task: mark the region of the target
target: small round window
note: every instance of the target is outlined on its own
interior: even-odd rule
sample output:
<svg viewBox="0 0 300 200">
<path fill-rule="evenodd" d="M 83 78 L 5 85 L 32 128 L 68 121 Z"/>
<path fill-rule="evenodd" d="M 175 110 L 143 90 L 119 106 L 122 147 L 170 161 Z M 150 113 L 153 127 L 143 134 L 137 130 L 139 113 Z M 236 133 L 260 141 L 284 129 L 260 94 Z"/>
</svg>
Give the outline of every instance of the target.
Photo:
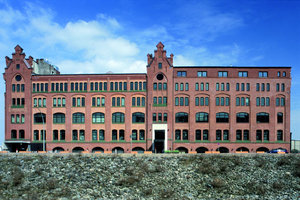
<svg viewBox="0 0 300 200">
<path fill-rule="evenodd" d="M 22 79 L 23 78 L 19 75 L 18 74 L 15 78 L 16 81 L 21 81 Z"/>
<path fill-rule="evenodd" d="M 164 77 L 164 75 L 162 74 L 158 74 L 156 78 L 159 80 L 162 80 Z"/>
</svg>

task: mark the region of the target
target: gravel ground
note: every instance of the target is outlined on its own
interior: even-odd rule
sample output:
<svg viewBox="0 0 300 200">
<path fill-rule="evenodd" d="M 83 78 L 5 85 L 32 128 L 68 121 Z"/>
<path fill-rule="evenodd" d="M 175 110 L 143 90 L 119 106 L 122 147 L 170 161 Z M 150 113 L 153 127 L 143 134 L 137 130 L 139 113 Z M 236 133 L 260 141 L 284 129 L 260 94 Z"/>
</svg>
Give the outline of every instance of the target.
<svg viewBox="0 0 300 200">
<path fill-rule="evenodd" d="M 63 200 L 72 199 L 238 199 L 242 200 L 247 199 L 300 199 L 300 154 L 278 155 L 263 154 L 233 155 L 229 154 L 223 155 L 186 155 L 182 154 L 176 155 L 128 155 L 70 154 L 66 155 L 54 154 L 41 155 L 33 154 L 2 154 L 0 158 L 0 199 L 59 199 Z"/>
</svg>

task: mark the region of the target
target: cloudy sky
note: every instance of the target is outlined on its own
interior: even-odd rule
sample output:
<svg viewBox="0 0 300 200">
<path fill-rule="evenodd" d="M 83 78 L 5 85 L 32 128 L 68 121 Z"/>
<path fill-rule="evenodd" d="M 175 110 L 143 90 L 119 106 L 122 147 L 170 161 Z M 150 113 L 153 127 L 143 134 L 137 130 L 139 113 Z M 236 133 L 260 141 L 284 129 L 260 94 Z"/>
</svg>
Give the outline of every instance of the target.
<svg viewBox="0 0 300 200">
<path fill-rule="evenodd" d="M 12 0 L 0 0 L 0 66 L 4 73 L 5 63 L 5 56 L 11 56 L 15 46 L 19 44 L 27 55 L 35 58 L 44 58 L 60 68 L 61 73 L 104 73 L 108 71 L 117 72 L 145 72 L 146 58 L 147 53 L 152 53 L 159 41 L 163 42 L 168 54 L 174 53 L 174 65 L 203 65 L 246 66 L 292 66 L 292 101 L 291 130 L 295 139 L 300 139 L 300 124 L 296 119 L 300 119 L 300 80 L 296 78 L 300 76 L 300 0 L 256 0 L 250 1 L 220 0 L 216 1 L 206 0 L 170 1 L 116 0 L 74 0 L 70 1 L 62 0 L 40 1 Z M 0 115 L 0 145 L 4 139 L 4 114 L 3 111 Z M 0 79 L 0 93 L 4 95 L 4 81 Z M 0 106 L 4 111 L 4 98 L 0 98 Z"/>
</svg>

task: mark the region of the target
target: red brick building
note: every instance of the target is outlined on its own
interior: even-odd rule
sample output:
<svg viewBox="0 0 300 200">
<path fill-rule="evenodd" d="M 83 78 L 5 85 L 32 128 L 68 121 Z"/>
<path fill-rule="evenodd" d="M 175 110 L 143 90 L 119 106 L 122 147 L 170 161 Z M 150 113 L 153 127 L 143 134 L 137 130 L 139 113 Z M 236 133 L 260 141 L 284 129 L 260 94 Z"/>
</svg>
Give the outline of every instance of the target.
<svg viewBox="0 0 300 200">
<path fill-rule="evenodd" d="M 93 151 L 116 151 L 123 152 L 151 150 L 157 152 L 176 149 L 187 152 L 193 151 L 202 152 L 209 150 L 219 150 L 223 152 L 247 151 L 252 152 L 269 150 L 275 148 L 281 148 L 290 149 L 290 105 L 291 67 L 243 67 L 201 66 L 197 67 L 179 66 L 173 66 L 173 54 L 167 57 L 163 44 L 159 43 L 153 55 L 148 53 L 147 73 L 121 74 L 61 74 L 57 71 L 41 74 L 34 73 L 33 68 L 34 61 L 32 57 L 26 58 L 21 47 L 17 45 L 11 59 L 6 56 L 6 66 L 4 76 L 6 82 L 5 103 L 5 142 L 10 151 L 23 150 L 42 151 L 44 144 L 47 151 L 58 150 L 80 151 L 84 150 Z"/>
</svg>

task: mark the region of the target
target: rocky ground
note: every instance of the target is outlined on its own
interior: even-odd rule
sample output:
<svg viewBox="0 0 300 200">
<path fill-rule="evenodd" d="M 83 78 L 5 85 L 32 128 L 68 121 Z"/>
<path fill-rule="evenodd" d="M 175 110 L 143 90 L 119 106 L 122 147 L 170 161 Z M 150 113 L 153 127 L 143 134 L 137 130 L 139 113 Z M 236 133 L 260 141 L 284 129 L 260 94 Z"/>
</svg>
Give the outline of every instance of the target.
<svg viewBox="0 0 300 200">
<path fill-rule="evenodd" d="M 300 199 L 300 155 L 293 154 L 287 155 L 260 155 L 256 154 L 242 155 L 166 155 L 111 155 L 75 154 L 63 155 L 57 154 L 43 155 L 31 154 L 25 155 L 19 154 L 0 155 L 0 199 L 122 199 L 249 199 Z"/>
</svg>

